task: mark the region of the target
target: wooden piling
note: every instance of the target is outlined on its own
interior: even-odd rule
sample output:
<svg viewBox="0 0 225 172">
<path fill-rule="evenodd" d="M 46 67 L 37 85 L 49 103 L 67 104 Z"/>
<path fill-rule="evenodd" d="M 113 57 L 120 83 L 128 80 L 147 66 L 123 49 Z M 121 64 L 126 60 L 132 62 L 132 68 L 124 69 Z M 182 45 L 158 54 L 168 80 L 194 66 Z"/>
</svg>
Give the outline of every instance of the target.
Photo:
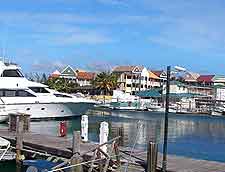
<svg viewBox="0 0 225 172">
<path fill-rule="evenodd" d="M 148 145 L 147 160 L 147 172 L 156 172 L 157 164 L 157 159 L 158 149 L 157 144 L 153 142 L 149 142 Z"/>
<path fill-rule="evenodd" d="M 72 144 L 73 148 L 72 146 L 73 157 L 71 161 L 71 165 L 73 165 L 78 164 L 82 162 L 80 154 L 81 150 L 80 149 L 81 140 L 80 131 L 74 131 L 73 134 L 73 142 Z M 71 168 L 71 172 L 83 172 L 82 166 L 79 166 Z"/>
<path fill-rule="evenodd" d="M 16 166 L 17 172 L 20 172 L 21 170 L 21 162 L 22 156 L 21 151 L 23 148 L 23 139 L 24 123 L 24 119 L 23 121 L 21 117 L 20 119 L 18 115 L 18 118 L 16 120 Z"/>
</svg>

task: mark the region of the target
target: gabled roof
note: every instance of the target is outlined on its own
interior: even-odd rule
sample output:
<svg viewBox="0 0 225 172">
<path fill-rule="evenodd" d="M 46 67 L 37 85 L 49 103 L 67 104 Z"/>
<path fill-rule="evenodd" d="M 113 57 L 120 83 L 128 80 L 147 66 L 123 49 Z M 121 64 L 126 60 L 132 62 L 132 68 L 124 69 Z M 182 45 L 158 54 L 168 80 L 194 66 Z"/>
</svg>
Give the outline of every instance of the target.
<svg viewBox="0 0 225 172">
<path fill-rule="evenodd" d="M 152 71 L 156 76 L 160 77 L 164 76 L 165 78 L 166 76 L 167 75 L 165 71 L 161 70 L 159 71 Z"/>
<path fill-rule="evenodd" d="M 67 66 L 62 70 L 61 75 L 72 76 L 76 76 L 76 73 L 70 65 Z"/>
<path fill-rule="evenodd" d="M 200 74 L 192 72 L 187 72 L 184 77 L 183 79 L 187 82 L 197 82 L 197 80 L 200 76 Z"/>
<path fill-rule="evenodd" d="M 140 72 L 145 68 L 142 66 L 116 66 L 113 70 L 113 72 Z"/>
<path fill-rule="evenodd" d="M 200 75 L 197 80 L 198 82 L 202 82 L 209 83 L 213 82 L 213 77 L 216 75 Z"/>
<path fill-rule="evenodd" d="M 91 72 L 78 72 L 77 75 L 77 79 L 89 80 L 93 80 L 95 76 L 95 73 Z"/>
<path fill-rule="evenodd" d="M 160 79 L 160 77 L 159 77 L 151 71 L 149 71 L 149 78 L 154 79 Z"/>
</svg>

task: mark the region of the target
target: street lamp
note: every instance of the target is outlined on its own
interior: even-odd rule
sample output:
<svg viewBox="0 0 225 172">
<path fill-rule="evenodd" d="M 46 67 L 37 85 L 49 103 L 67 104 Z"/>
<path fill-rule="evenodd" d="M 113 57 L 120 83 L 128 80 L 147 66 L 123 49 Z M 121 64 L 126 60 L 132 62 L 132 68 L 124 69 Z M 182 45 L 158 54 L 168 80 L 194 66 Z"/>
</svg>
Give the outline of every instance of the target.
<svg viewBox="0 0 225 172">
<path fill-rule="evenodd" d="M 165 109 L 164 126 L 164 134 L 163 151 L 163 157 L 162 168 L 162 172 L 166 172 L 167 164 L 167 150 L 168 134 L 168 122 L 169 106 L 169 102 L 170 86 L 170 78 L 171 70 L 171 66 L 167 66 L 167 73 L 166 90 L 166 102 Z M 175 71 L 172 71 L 176 73 L 177 72 L 185 72 L 186 70 L 185 68 L 177 66 L 174 67 Z"/>
<path fill-rule="evenodd" d="M 170 78 L 171 66 L 167 66 L 167 73 L 166 90 L 166 102 L 165 109 L 164 126 L 164 134 L 163 151 L 163 157 L 162 168 L 162 172 L 166 172 L 167 164 L 167 149 L 168 133 L 168 121 L 169 105 L 169 100 L 170 84 Z"/>
</svg>

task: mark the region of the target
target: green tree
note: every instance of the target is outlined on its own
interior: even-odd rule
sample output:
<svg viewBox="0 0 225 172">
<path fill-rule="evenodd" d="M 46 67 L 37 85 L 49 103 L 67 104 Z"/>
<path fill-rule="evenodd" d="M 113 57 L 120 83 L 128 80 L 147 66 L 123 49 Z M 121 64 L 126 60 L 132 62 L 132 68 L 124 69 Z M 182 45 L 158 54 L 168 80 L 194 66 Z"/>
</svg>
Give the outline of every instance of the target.
<svg viewBox="0 0 225 172">
<path fill-rule="evenodd" d="M 109 95 L 111 91 L 117 87 L 117 77 L 118 79 L 117 75 L 114 74 L 109 72 L 102 72 L 98 74 L 95 79 L 92 83 L 96 89 L 98 89 L 105 95 Z"/>
<path fill-rule="evenodd" d="M 62 92 L 71 93 L 73 92 L 75 87 L 77 87 L 78 84 L 73 82 L 73 81 L 63 78 L 49 78 L 47 81 L 47 86 L 48 84 L 49 88 Z"/>
</svg>

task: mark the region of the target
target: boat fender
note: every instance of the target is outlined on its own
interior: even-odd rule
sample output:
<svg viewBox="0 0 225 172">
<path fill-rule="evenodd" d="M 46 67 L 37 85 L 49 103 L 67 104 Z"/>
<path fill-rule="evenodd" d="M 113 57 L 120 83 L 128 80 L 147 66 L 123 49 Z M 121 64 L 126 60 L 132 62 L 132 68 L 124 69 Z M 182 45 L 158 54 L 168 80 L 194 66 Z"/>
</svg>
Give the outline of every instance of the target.
<svg viewBox="0 0 225 172">
<path fill-rule="evenodd" d="M 61 137 L 65 137 L 67 133 L 67 128 L 66 121 L 62 121 L 64 122 L 60 122 L 59 131 L 59 136 Z"/>
</svg>

